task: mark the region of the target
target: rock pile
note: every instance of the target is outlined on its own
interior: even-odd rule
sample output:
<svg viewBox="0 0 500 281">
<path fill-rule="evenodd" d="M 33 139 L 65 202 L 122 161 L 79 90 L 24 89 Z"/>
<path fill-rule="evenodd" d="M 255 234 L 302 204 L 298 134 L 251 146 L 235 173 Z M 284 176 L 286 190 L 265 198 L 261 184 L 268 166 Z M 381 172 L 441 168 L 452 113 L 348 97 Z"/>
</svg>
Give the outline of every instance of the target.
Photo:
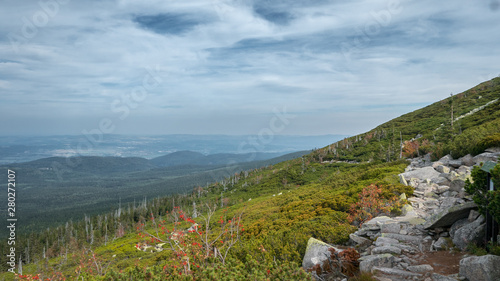
<svg viewBox="0 0 500 281">
<path fill-rule="evenodd" d="M 468 244 L 480 242 L 484 235 L 484 218 L 477 211 L 477 207 L 469 196 L 464 192 L 465 181 L 471 177 L 472 166 L 488 161 L 497 161 L 500 153 L 486 152 L 474 157 L 470 155 L 457 159 L 446 156 L 435 162 L 429 161 L 431 157 L 427 156 L 413 160 L 404 173 L 399 175 L 401 183 L 415 187 L 414 197 L 407 199 L 411 204 L 404 207 L 402 216 L 393 218 L 380 216 L 364 223 L 358 231 L 350 236 L 352 243 L 361 250 L 360 268 L 361 272 L 371 272 L 376 274 L 380 280 L 422 280 L 429 281 L 436 280 L 500 280 L 500 274 L 495 273 L 494 268 L 483 268 L 496 263 L 496 267 L 500 267 L 499 257 L 492 256 L 488 258 L 489 263 L 472 262 L 474 257 L 463 259 L 460 263 L 460 274 L 446 276 L 434 273 L 434 264 L 423 264 L 413 256 L 422 253 L 443 250 L 448 250 L 454 247 L 464 251 Z M 485 274 L 481 275 L 470 272 L 481 272 Z M 482 279 L 472 276 L 487 276 Z"/>
<path fill-rule="evenodd" d="M 454 159 L 450 156 L 446 156 L 433 163 L 429 156 L 413 159 L 405 172 L 399 175 L 401 183 L 415 188 L 413 197 L 407 199 L 411 203 L 404 206 L 400 217 L 394 217 L 380 216 L 364 223 L 358 231 L 350 235 L 351 242 L 361 254 L 360 263 L 360 272 L 373 272 L 380 281 L 393 280 L 451 281 L 461 280 L 500 280 L 500 257 L 495 256 L 475 257 L 468 257 L 456 262 L 456 273 L 459 265 L 460 274 L 443 275 L 435 272 L 435 268 L 438 264 L 427 264 L 424 259 L 416 258 L 426 253 L 456 248 L 463 250 L 471 243 L 479 242 L 484 236 L 484 218 L 477 212 L 477 207 L 470 196 L 466 194 L 464 188 L 466 179 L 470 179 L 472 167 L 486 161 L 498 161 L 500 152 L 486 152 L 474 157 L 470 155 L 465 156 L 459 159 Z"/>
</svg>

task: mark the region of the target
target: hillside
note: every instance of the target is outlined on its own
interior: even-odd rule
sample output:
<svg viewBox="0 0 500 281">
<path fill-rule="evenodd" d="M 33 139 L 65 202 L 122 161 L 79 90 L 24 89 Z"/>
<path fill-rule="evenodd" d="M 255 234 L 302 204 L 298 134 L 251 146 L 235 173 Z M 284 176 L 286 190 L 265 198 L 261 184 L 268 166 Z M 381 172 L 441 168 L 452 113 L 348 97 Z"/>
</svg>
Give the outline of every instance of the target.
<svg viewBox="0 0 500 281">
<path fill-rule="evenodd" d="M 209 159 L 219 159 L 217 164 L 202 163 L 195 161 L 198 152 L 180 153 L 192 164 L 163 167 L 157 166 L 147 159 L 135 157 L 91 157 L 87 156 L 67 158 L 57 157 L 46 158 L 25 163 L 12 164 L 7 166 L 0 166 L 0 170 L 14 169 L 20 178 L 16 187 L 17 196 L 16 205 L 23 211 L 18 213 L 20 218 L 23 222 L 19 227 L 24 232 L 34 231 L 64 223 L 71 219 L 76 220 L 82 218 L 84 214 L 95 215 L 118 207 L 120 201 L 125 204 L 177 193 L 189 192 L 195 186 L 205 186 L 209 183 L 223 179 L 238 171 L 258 168 L 278 163 L 282 161 L 300 157 L 310 151 L 302 151 L 264 160 L 257 160 L 240 163 L 236 162 L 228 162 L 232 159 L 249 160 L 249 155 L 226 154 L 223 158 L 216 154 L 214 157 L 202 156 Z M 260 154 L 261 158 L 272 156 L 274 154 Z M 0 234 L 4 237 L 8 234 L 3 229 Z M 6 207 L 0 207 L 1 211 L 6 211 Z"/>
<path fill-rule="evenodd" d="M 365 133 L 345 139 L 298 158 L 245 171 L 245 165 L 220 169 L 228 177 L 213 184 L 195 188 L 190 192 L 133 204 L 127 204 L 118 210 L 105 214 L 67 223 L 61 227 L 19 238 L 19 254 L 28 255 L 31 262 L 23 265 L 24 274 L 40 273 L 39 277 L 62 281 L 62 275 L 69 279 L 106 280 L 304 280 L 311 279 L 300 267 L 309 238 L 313 237 L 331 244 L 345 244 L 356 226 L 367 207 L 358 205 L 360 194 L 369 194 L 364 197 L 375 205 L 380 204 L 387 213 L 399 214 L 401 206 L 398 199 L 401 194 L 412 195 L 413 188 L 400 184 L 398 176 L 409 164 L 404 158 L 429 153 L 435 158 L 450 152 L 455 155 L 473 154 L 484 146 L 496 143 L 500 128 L 499 108 L 500 78 L 496 78 L 454 96 L 389 121 Z M 6 255 L 1 260 L 6 272 Z"/>
<path fill-rule="evenodd" d="M 225 165 L 235 163 L 239 163 L 255 161 L 265 160 L 281 156 L 281 153 L 247 153 L 243 154 L 221 153 L 206 155 L 197 152 L 187 151 L 180 151 L 151 159 L 150 162 L 159 167 L 167 167 L 185 165 L 205 166 L 206 165 Z"/>
<path fill-rule="evenodd" d="M 489 81 L 480 84 L 473 88 L 415 111 L 403 115 L 378 126 L 370 131 L 343 140 L 316 151 L 315 156 L 323 161 L 335 160 L 340 161 L 361 161 L 378 160 L 389 161 L 399 159 L 402 151 L 405 157 L 416 156 L 431 152 L 435 160 L 449 153 L 456 158 L 470 153 L 474 154 L 482 151 L 480 145 L 490 136 L 500 133 L 500 78 L 495 78 Z M 453 115 L 453 126 L 451 123 Z"/>
</svg>

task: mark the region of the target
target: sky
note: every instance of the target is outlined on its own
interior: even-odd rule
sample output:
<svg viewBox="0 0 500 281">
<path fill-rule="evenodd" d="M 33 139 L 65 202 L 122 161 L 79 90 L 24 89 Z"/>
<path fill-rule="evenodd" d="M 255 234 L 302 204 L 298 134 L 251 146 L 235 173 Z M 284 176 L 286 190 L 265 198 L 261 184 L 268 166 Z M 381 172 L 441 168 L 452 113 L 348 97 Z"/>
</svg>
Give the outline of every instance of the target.
<svg viewBox="0 0 500 281">
<path fill-rule="evenodd" d="M 275 134 L 314 135 L 337 134 L 353 135 L 365 132 L 381 123 L 470 88 L 500 74 L 500 35 L 500 0 L 418 0 L 355 0 L 349 1 L 329 0 L 182 0 L 83 0 L 2 0 L 0 6 L 0 135 L 121 134 L 147 135 L 186 134 L 270 135 Z"/>
</svg>

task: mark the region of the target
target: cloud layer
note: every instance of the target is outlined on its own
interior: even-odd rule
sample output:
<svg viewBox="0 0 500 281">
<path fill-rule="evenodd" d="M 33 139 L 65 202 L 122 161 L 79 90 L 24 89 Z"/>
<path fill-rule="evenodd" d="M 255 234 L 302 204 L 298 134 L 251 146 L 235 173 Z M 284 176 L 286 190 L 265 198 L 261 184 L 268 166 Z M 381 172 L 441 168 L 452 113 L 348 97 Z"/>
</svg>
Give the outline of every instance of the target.
<svg viewBox="0 0 500 281">
<path fill-rule="evenodd" d="M 191 1 L 130 0 L 82 1 L 55 0 L 25 1 L 6 0 L 0 12 L 0 114 L 5 121 L 0 124 L 0 134 L 79 134 L 84 130 L 98 129 L 103 120 L 111 121 L 113 133 L 134 134 L 168 134 L 173 133 L 212 134 L 256 134 L 268 127 L 276 110 L 285 110 L 294 117 L 279 134 L 357 134 L 369 129 L 379 123 L 466 89 L 500 74 L 499 38 L 500 12 L 497 0 L 461 1 L 358 0 L 354 1 L 229 0 Z"/>
</svg>

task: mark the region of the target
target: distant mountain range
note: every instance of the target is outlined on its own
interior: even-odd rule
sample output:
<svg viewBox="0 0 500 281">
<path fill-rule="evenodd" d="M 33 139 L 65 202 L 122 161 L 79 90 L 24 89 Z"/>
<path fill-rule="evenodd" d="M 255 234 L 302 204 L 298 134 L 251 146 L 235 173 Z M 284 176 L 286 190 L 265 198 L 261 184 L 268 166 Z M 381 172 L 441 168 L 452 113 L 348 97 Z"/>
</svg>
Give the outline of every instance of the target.
<svg viewBox="0 0 500 281">
<path fill-rule="evenodd" d="M 223 153 L 238 154 L 249 152 L 262 153 L 274 153 L 274 156 L 299 151 L 322 147 L 331 143 L 342 139 L 347 136 L 341 135 L 298 136 L 275 135 L 270 143 L 259 141 L 259 136 L 198 135 L 171 135 L 147 136 L 106 135 L 89 145 L 89 139 L 82 135 L 74 136 L 0 136 L 0 164 L 19 163 L 52 157 L 93 156 L 138 157 L 149 159 L 160 157 L 170 153 L 188 151 L 196 152 L 206 155 L 211 155 Z M 85 147 L 85 149 L 78 149 L 78 147 Z"/>
<path fill-rule="evenodd" d="M 259 168 L 300 157 L 312 151 L 306 150 L 283 155 L 279 153 L 266 153 L 244 154 L 222 153 L 207 155 L 191 151 L 181 151 L 167 154 L 150 160 L 138 157 L 89 156 L 67 157 L 50 157 L 22 163 L 14 163 L 0 166 L 1 172 L 10 169 L 16 171 L 17 178 L 16 187 L 17 197 L 16 206 L 20 208 L 19 216 L 23 221 L 25 229 L 38 230 L 72 218 L 81 218 L 83 213 L 94 214 L 115 208 L 119 200 L 125 204 L 138 200 L 172 194 L 190 192 L 194 186 L 203 186 L 243 171 Z M 4 207 L 0 206 L 0 212 L 6 211 Z"/>
<path fill-rule="evenodd" d="M 278 157 L 283 156 L 283 153 L 248 153 L 244 154 L 222 153 L 207 155 L 198 152 L 188 151 L 179 151 L 148 160 L 140 157 L 87 156 L 69 157 L 51 157 L 23 163 L 4 165 L 6 167 L 11 167 L 46 170 L 59 169 L 73 169 L 83 173 L 87 173 L 95 175 L 108 175 L 116 173 L 124 173 L 144 171 L 161 168 L 180 166 L 190 166 L 194 167 L 199 166 L 228 166 L 243 163 L 258 161 L 262 161 Z M 309 150 L 290 154 L 291 155 L 300 155 L 308 153 Z"/>
</svg>

